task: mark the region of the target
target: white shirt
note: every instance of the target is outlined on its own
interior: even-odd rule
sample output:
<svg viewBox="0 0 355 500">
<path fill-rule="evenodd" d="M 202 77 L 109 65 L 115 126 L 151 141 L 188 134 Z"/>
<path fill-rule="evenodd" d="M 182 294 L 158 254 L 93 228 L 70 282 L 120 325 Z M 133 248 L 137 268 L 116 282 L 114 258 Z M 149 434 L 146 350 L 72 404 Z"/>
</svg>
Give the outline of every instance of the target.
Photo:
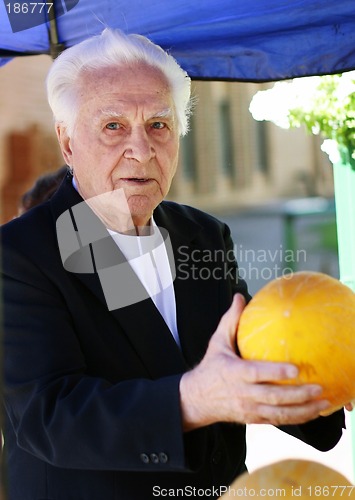
<svg viewBox="0 0 355 500">
<path fill-rule="evenodd" d="M 172 274 L 166 248 L 163 237 L 152 216 L 151 221 L 152 234 L 144 236 L 136 236 L 123 234 L 107 229 L 109 233 L 126 258 L 128 262 L 136 274 L 157 308 L 164 319 L 178 345 L 180 344 L 177 327 L 176 312 L 176 305 Z"/>
</svg>

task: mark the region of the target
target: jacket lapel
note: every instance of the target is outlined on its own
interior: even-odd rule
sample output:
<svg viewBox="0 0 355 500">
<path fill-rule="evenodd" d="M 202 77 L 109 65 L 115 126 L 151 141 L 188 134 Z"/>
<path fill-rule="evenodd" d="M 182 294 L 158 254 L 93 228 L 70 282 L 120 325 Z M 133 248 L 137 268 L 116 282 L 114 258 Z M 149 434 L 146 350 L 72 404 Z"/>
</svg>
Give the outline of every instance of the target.
<svg viewBox="0 0 355 500">
<path fill-rule="evenodd" d="M 190 217 L 188 213 L 183 214 L 180 207 L 176 211 L 174 203 L 163 202 L 156 210 L 154 214 L 157 224 L 168 230 L 171 239 L 174 255 L 176 274 L 174 284 L 177 312 L 177 321 L 182 350 L 186 361 L 189 367 L 195 366 L 203 357 L 210 337 L 216 328 L 218 323 L 220 314 L 218 296 L 218 287 L 215 279 L 211 279 L 214 263 L 210 260 L 205 263 L 201 257 L 206 250 L 206 236 L 202 234 L 202 227 Z"/>
</svg>

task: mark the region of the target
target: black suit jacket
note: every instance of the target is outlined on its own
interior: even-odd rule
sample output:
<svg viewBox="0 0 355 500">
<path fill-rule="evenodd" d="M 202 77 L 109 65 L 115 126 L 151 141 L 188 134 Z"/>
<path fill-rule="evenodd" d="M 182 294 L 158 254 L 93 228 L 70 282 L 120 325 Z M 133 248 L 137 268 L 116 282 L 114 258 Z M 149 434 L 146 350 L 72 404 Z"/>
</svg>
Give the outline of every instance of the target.
<svg viewBox="0 0 355 500">
<path fill-rule="evenodd" d="M 187 499 L 195 487 L 218 496 L 220 486 L 228 484 L 245 469 L 245 429 L 244 425 L 218 424 L 186 434 L 182 432 L 178 387 L 181 375 L 201 360 L 221 316 L 229 307 L 234 293 L 240 292 L 249 300 L 246 284 L 237 278 L 236 264 L 231 258 L 233 245 L 227 225 L 197 210 L 168 202 L 162 202 L 153 215 L 157 223 L 168 231 L 174 252 L 176 271 L 174 284 L 181 349 L 177 346 L 163 319 L 150 298 L 109 312 L 96 270 L 77 273 L 64 270 L 57 241 L 56 222 L 61 214 L 82 201 L 68 177 L 51 200 L 2 227 L 5 346 L 5 403 L 8 419 L 5 431 L 10 493 L 9 500 L 142 500 L 161 496 L 171 488 L 181 488 Z M 332 448 L 341 436 L 343 412 L 286 430 L 320 449 Z M 114 243 L 109 252 L 113 259 L 122 262 L 123 256 Z M 129 282 L 122 282 L 119 292 L 124 294 Z M 97 255 L 94 244 L 88 247 L 93 256 Z M 85 259 L 80 251 L 76 260 Z M 136 280 L 134 273 L 128 279 Z"/>
</svg>

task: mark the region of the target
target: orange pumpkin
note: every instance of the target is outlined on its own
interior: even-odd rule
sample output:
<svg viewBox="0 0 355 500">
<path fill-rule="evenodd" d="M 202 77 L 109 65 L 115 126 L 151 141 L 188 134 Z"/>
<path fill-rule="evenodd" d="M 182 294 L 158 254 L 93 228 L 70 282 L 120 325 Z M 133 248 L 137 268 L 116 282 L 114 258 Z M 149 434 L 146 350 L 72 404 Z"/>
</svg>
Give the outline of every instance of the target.
<svg viewBox="0 0 355 500">
<path fill-rule="evenodd" d="M 323 386 L 322 399 L 328 399 L 333 406 L 323 414 L 331 413 L 355 398 L 355 295 L 351 289 L 334 278 L 322 273 L 302 271 L 294 273 L 275 279 L 258 291 L 241 315 L 237 335 L 237 343 L 242 357 L 251 360 L 282 361 L 293 363 L 299 367 L 299 378 L 284 383 L 298 384 L 305 383 L 317 383 Z"/>
<path fill-rule="evenodd" d="M 297 497 L 307 498 L 311 497 L 316 498 L 320 498 L 329 497 L 334 499 L 355 498 L 355 486 L 351 483 L 340 473 L 322 464 L 312 461 L 297 459 L 286 459 L 260 468 L 252 472 L 251 474 L 245 473 L 238 477 L 230 486 L 221 499 L 225 500 L 235 498 L 252 497 L 281 497 L 285 499 L 294 499 Z"/>
</svg>

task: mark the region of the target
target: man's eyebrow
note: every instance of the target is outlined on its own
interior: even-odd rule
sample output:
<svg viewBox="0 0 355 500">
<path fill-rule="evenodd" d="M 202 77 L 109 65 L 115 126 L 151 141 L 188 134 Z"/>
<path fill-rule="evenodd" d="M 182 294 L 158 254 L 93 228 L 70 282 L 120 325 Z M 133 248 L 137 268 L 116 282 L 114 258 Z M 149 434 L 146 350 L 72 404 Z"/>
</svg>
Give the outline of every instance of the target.
<svg viewBox="0 0 355 500">
<path fill-rule="evenodd" d="M 163 110 L 153 114 L 154 115 L 150 118 L 152 119 L 157 118 L 174 118 L 174 113 L 172 109 L 171 108 L 167 108 Z"/>
<path fill-rule="evenodd" d="M 116 111 L 108 109 L 100 109 L 98 115 L 97 115 L 99 119 L 102 115 L 112 118 L 121 118 L 125 115 L 122 113 L 120 113 Z"/>
<path fill-rule="evenodd" d="M 121 119 L 126 116 L 125 115 L 124 113 L 117 112 L 116 110 L 106 109 L 100 109 L 96 116 L 96 120 L 100 120 L 103 116 L 108 117 L 112 119 Z M 174 119 L 174 113 L 173 109 L 169 107 L 157 112 L 153 113 L 148 119 L 150 120 L 160 118 L 170 118 Z"/>
</svg>

